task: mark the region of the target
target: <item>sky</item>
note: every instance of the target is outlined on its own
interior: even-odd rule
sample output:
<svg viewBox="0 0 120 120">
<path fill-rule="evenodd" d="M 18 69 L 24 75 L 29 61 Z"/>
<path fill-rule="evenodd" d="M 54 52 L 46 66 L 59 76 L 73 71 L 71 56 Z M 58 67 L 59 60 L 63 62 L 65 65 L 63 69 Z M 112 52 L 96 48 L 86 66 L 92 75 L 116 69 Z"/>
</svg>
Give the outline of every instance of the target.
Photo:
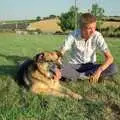
<svg viewBox="0 0 120 120">
<path fill-rule="evenodd" d="M 75 0 L 0 0 L 0 20 L 19 20 L 30 19 L 34 19 L 38 16 L 42 17 L 46 17 L 50 15 L 61 15 L 61 13 L 66 12 L 69 10 L 72 5 L 75 5 Z M 112 16 L 120 16 L 120 9 L 119 4 L 120 6 L 120 0 L 76 0 L 77 2 L 77 6 L 80 12 L 87 12 L 89 8 L 90 10 L 92 5 L 92 4 L 96 3 L 102 8 L 105 10 L 105 15 Z"/>
</svg>

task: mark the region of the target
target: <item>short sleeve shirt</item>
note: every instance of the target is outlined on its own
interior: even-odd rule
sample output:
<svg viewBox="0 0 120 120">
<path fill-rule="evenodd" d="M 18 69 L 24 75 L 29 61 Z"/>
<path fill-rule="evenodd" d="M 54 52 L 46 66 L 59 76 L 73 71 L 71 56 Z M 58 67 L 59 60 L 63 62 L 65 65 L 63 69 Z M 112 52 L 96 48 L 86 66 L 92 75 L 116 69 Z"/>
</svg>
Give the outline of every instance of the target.
<svg viewBox="0 0 120 120">
<path fill-rule="evenodd" d="M 66 38 L 62 47 L 63 50 L 66 51 L 70 49 L 71 49 L 71 54 L 70 58 L 69 63 L 75 64 L 90 63 L 95 63 L 96 61 L 96 50 L 98 49 L 103 52 L 104 52 L 109 49 L 108 48 L 108 47 L 103 37 L 100 32 L 96 31 L 91 36 L 88 40 L 83 39 L 81 36 L 81 33 L 79 28 L 78 30 L 76 30 L 69 34 L 67 38 Z"/>
</svg>

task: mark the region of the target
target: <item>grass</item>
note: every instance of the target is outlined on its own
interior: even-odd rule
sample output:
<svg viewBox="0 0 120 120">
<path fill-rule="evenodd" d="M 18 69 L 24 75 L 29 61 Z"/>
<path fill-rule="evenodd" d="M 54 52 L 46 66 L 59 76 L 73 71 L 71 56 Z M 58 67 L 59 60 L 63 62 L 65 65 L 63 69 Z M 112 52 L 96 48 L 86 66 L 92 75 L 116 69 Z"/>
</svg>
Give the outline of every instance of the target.
<svg viewBox="0 0 120 120">
<path fill-rule="evenodd" d="M 88 81 L 77 81 L 73 82 L 61 83 L 63 84 L 71 89 L 76 92 L 84 96 L 84 99 L 80 101 L 75 100 L 42 95 L 35 95 L 30 92 L 27 92 L 23 89 L 18 86 L 14 80 L 14 77 L 16 73 L 19 63 L 29 57 L 31 58 L 37 53 L 44 50 L 50 50 L 48 51 L 54 50 L 59 48 L 63 41 L 65 36 L 41 35 L 19 35 L 7 33 L 1 33 L 0 36 L 0 120 L 120 120 L 120 75 L 118 74 L 112 78 L 101 83 L 97 84 L 90 85 Z M 109 45 L 111 51 L 115 59 L 116 64 L 120 67 L 120 59 L 119 55 L 120 51 L 120 38 L 106 38 Z M 102 59 L 102 58 L 99 53 L 98 58 L 99 63 Z"/>
</svg>

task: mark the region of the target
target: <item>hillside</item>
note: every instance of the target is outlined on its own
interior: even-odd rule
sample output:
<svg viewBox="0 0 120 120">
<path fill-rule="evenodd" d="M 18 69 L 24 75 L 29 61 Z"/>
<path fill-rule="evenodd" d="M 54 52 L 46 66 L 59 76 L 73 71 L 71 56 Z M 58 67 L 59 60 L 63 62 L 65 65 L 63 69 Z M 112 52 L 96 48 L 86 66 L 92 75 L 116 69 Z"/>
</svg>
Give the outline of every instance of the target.
<svg viewBox="0 0 120 120">
<path fill-rule="evenodd" d="M 29 24 L 29 27 L 28 25 L 27 30 L 37 30 L 38 29 L 42 31 L 43 32 L 50 32 L 54 33 L 58 31 L 62 31 L 59 25 L 58 26 L 59 19 L 57 18 L 53 18 L 55 19 L 49 19 L 43 20 Z"/>
<path fill-rule="evenodd" d="M 104 21 L 102 27 L 103 28 L 110 27 L 111 26 L 115 28 L 116 28 L 120 27 L 120 21 Z"/>
</svg>

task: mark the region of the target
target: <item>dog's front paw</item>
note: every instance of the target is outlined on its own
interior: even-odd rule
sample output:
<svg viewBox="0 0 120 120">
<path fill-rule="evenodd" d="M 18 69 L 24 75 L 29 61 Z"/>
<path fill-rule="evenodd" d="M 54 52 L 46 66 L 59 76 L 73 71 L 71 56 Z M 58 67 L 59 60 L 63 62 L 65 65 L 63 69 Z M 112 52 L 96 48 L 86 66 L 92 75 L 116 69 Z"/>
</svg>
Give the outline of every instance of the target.
<svg viewBox="0 0 120 120">
<path fill-rule="evenodd" d="M 84 99 L 83 98 L 81 95 L 75 93 L 74 92 L 73 97 L 78 100 Z"/>
</svg>

